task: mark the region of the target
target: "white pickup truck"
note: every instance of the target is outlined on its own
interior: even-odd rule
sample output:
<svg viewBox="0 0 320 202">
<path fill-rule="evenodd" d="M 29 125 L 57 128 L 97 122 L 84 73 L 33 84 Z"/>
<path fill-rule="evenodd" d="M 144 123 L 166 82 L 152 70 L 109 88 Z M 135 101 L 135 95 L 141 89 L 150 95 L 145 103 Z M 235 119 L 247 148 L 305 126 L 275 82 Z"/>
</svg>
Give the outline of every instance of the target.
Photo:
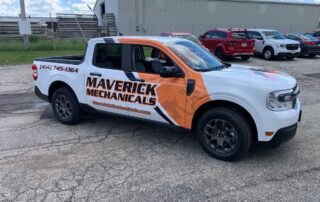
<svg viewBox="0 0 320 202">
<path fill-rule="evenodd" d="M 255 41 L 256 54 L 261 54 L 267 60 L 273 59 L 275 57 L 285 57 L 288 59 L 292 59 L 299 56 L 301 51 L 300 44 L 299 42 L 287 38 L 280 32 L 275 30 L 267 29 L 248 29 L 249 34 Z"/>
<path fill-rule="evenodd" d="M 35 84 L 35 93 L 41 98 L 51 103 L 54 114 L 59 121 L 65 124 L 74 124 L 79 122 L 83 111 L 92 111 L 115 114 L 169 125 L 197 132 L 201 145 L 211 156 L 224 160 L 234 160 L 239 158 L 247 152 L 252 143 L 258 142 L 273 146 L 277 146 L 295 136 L 298 122 L 301 116 L 301 106 L 298 98 L 299 88 L 295 79 L 288 74 L 277 71 L 267 71 L 256 68 L 222 63 L 208 51 L 188 40 L 168 37 L 110 37 L 90 39 L 84 56 L 74 56 L 43 58 L 36 59 L 32 67 Z"/>
</svg>

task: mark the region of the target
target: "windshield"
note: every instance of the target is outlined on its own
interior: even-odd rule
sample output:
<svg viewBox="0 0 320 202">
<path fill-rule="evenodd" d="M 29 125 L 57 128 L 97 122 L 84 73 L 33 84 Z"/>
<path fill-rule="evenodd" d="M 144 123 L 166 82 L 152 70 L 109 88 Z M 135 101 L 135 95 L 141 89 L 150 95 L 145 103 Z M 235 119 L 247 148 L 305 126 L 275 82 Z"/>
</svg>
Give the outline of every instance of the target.
<svg viewBox="0 0 320 202">
<path fill-rule="evenodd" d="M 196 44 L 189 41 L 182 41 L 180 42 L 176 42 L 168 44 L 167 44 L 170 49 L 174 52 L 190 67 L 194 70 L 203 72 L 217 70 L 223 68 L 223 64 L 209 52 L 200 46 L 196 45 Z"/>
<path fill-rule="evenodd" d="M 250 39 L 249 35 L 247 31 L 235 31 L 233 32 L 232 33 L 232 37 L 235 39 Z"/>
<path fill-rule="evenodd" d="M 264 34 L 267 39 L 286 39 L 286 37 L 281 33 L 277 31 L 263 31 L 262 33 Z"/>
<path fill-rule="evenodd" d="M 180 38 L 182 38 L 187 39 L 199 45 L 201 45 L 200 41 L 194 36 L 192 35 L 178 35 L 175 37 Z"/>
</svg>

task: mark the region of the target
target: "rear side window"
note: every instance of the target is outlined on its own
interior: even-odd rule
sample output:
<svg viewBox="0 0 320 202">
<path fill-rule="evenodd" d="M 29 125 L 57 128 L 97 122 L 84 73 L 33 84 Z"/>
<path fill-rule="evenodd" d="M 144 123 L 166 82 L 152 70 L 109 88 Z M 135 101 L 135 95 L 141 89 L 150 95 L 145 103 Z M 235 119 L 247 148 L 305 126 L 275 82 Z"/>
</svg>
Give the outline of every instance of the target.
<svg viewBox="0 0 320 202">
<path fill-rule="evenodd" d="M 232 38 L 237 39 L 249 39 L 250 37 L 247 31 L 238 31 L 230 33 L 232 34 Z"/>
<path fill-rule="evenodd" d="M 101 68 L 115 69 L 119 69 L 119 71 L 122 67 L 122 46 L 124 45 L 118 44 L 96 44 L 94 51 L 93 61 L 93 65 L 94 65 Z"/>
<path fill-rule="evenodd" d="M 211 31 L 206 34 L 206 38 L 220 39 L 224 39 L 227 38 L 227 33 L 223 32 L 215 31 Z"/>
</svg>

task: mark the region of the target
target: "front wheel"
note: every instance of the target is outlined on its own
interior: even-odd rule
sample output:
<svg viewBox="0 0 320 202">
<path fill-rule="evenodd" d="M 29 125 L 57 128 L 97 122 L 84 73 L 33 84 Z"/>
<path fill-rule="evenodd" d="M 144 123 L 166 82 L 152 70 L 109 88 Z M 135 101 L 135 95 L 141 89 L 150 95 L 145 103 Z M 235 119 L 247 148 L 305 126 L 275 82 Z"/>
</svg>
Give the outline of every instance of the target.
<svg viewBox="0 0 320 202">
<path fill-rule="evenodd" d="M 79 104 L 77 99 L 74 93 L 68 88 L 60 88 L 54 92 L 51 101 L 52 109 L 55 116 L 59 121 L 63 123 L 68 125 L 72 125 L 77 123 L 80 122 L 81 118 L 81 113 Z"/>
<path fill-rule="evenodd" d="M 199 138 L 200 143 L 206 152 L 210 155 L 218 159 L 231 161 L 232 160 L 237 160 L 246 153 L 249 149 L 251 145 L 252 138 L 251 131 L 249 125 L 247 121 L 238 111 L 234 110 L 224 107 L 218 107 L 210 110 L 203 115 L 199 121 L 197 131 Z"/>
<path fill-rule="evenodd" d="M 269 60 L 271 60 L 274 56 L 274 52 L 272 48 L 266 48 L 263 52 L 264 59 Z"/>
</svg>

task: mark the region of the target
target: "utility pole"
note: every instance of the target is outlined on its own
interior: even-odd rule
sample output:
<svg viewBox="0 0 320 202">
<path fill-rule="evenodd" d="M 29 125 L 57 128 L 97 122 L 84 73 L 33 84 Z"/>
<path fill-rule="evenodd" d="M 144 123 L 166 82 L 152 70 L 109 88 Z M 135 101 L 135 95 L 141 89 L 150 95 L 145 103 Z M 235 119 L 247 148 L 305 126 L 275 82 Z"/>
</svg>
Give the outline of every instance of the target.
<svg viewBox="0 0 320 202">
<path fill-rule="evenodd" d="M 24 0 L 20 0 L 20 5 L 21 15 L 21 19 L 22 21 L 26 20 L 26 18 L 25 5 Z M 24 46 L 27 47 L 29 44 L 29 39 L 28 35 L 24 34 L 23 37 L 24 42 Z"/>
</svg>

